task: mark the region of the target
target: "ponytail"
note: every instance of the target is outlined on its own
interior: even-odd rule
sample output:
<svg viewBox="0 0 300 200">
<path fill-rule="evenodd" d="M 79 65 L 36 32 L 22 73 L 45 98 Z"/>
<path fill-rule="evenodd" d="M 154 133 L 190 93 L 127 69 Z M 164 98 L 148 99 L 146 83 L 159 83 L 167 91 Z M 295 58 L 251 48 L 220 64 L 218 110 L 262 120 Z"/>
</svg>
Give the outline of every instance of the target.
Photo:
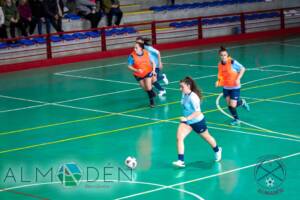
<svg viewBox="0 0 300 200">
<path fill-rule="evenodd" d="M 145 38 L 141 36 L 139 36 L 136 38 L 136 42 L 139 43 L 141 43 L 147 46 L 148 46 L 152 45 L 150 44 L 151 40 L 149 38 Z M 141 41 L 143 42 L 140 42 Z"/>
<path fill-rule="evenodd" d="M 198 88 L 195 82 L 191 77 L 188 76 L 186 77 L 182 80 L 181 79 L 180 83 L 185 83 L 185 84 L 190 86 L 191 91 L 195 93 L 200 99 L 202 102 L 203 97 L 204 99 L 201 89 Z"/>
</svg>

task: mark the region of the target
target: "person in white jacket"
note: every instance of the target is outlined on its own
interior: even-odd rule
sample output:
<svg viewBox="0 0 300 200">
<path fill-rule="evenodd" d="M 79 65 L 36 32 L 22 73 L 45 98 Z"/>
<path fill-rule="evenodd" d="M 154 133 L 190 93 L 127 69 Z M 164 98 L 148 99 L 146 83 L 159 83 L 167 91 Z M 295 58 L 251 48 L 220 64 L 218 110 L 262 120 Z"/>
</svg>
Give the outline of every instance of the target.
<svg viewBox="0 0 300 200">
<path fill-rule="evenodd" d="M 0 7 L 0 39 L 4 39 L 7 38 L 6 25 L 5 27 L 4 21 L 5 23 L 5 18 L 4 13 L 1 6 Z"/>
</svg>

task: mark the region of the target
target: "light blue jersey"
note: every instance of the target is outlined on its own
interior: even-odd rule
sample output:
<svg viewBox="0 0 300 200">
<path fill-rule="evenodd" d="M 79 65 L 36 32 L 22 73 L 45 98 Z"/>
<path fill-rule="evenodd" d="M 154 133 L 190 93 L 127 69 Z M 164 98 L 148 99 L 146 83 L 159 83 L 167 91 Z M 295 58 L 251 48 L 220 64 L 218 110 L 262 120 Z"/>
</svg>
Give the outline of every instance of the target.
<svg viewBox="0 0 300 200">
<path fill-rule="evenodd" d="M 196 93 L 192 92 L 189 94 L 183 94 L 182 97 L 181 102 L 183 109 L 183 116 L 186 117 L 190 116 L 192 114 L 197 111 L 201 112 L 200 103 L 200 99 L 197 95 Z M 192 124 L 196 123 L 200 121 L 204 118 L 204 115 L 202 113 L 201 115 L 197 117 L 187 121 L 187 124 Z"/>
<path fill-rule="evenodd" d="M 240 72 L 243 67 L 244 66 L 237 61 L 236 60 L 232 60 L 232 70 L 238 73 Z M 224 87 L 224 89 L 230 89 L 228 90 L 234 89 L 238 89 L 242 86 L 238 86 L 234 87 Z"/>
<path fill-rule="evenodd" d="M 159 68 L 159 62 L 160 64 L 159 59 L 159 51 L 151 46 L 149 46 L 145 45 L 145 49 L 149 52 L 152 57 L 154 62 L 156 66 L 156 68 Z"/>
</svg>

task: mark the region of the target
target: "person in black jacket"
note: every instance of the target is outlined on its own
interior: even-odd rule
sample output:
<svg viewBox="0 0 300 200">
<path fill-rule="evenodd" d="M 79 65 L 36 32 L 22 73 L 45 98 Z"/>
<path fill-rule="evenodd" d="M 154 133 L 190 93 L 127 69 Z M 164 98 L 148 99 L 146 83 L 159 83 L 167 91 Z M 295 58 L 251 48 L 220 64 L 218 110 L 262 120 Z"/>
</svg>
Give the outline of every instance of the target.
<svg viewBox="0 0 300 200">
<path fill-rule="evenodd" d="M 38 33 L 41 34 L 42 34 L 42 25 L 44 21 L 45 23 L 45 17 L 44 13 L 45 13 L 43 4 L 43 0 L 29 0 L 29 4 L 32 12 L 32 23 L 30 27 L 29 33 L 32 34 L 33 34 L 37 24 L 38 28 Z"/>
<path fill-rule="evenodd" d="M 46 27 L 47 33 L 50 33 L 50 22 L 57 32 L 63 32 L 62 27 L 62 20 L 64 8 L 64 5 L 62 0 L 44 0 L 43 3 L 45 13 Z"/>
</svg>

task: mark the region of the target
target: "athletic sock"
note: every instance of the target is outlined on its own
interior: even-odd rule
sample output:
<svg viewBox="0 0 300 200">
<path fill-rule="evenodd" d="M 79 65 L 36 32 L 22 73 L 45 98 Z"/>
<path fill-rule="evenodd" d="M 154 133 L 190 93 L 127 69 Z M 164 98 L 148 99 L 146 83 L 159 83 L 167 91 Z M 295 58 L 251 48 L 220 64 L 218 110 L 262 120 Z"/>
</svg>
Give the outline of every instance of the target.
<svg viewBox="0 0 300 200">
<path fill-rule="evenodd" d="M 184 162 L 184 154 L 178 154 L 178 160 L 180 160 Z"/>
<path fill-rule="evenodd" d="M 235 107 L 228 106 L 228 108 L 231 114 L 234 118 L 234 119 L 238 120 L 239 119 L 237 111 Z"/>
<path fill-rule="evenodd" d="M 158 81 L 157 81 L 154 83 L 153 84 L 157 90 L 158 89 L 159 91 L 163 91 L 164 90 L 161 85 L 160 85 Z"/>
<path fill-rule="evenodd" d="M 214 153 L 215 152 L 218 152 L 219 150 L 219 148 L 217 144 L 216 147 L 213 148 Z"/>
</svg>

